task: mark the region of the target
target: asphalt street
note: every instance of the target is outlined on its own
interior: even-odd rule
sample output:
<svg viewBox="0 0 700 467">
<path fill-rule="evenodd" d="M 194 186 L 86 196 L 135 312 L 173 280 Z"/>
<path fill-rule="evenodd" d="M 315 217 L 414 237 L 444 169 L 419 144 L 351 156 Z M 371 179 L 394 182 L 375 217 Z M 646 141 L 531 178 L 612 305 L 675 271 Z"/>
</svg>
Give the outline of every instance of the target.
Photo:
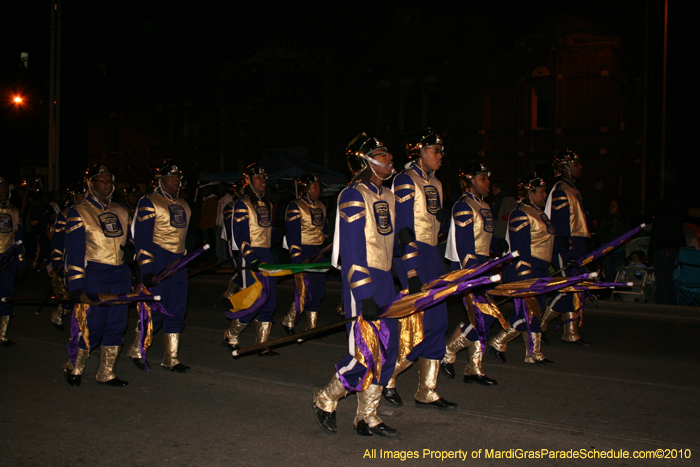
<svg viewBox="0 0 700 467">
<path fill-rule="evenodd" d="M 338 434 L 325 434 L 316 422 L 311 406 L 312 391 L 330 381 L 335 365 L 347 351 L 344 327 L 303 344 L 292 343 L 275 349 L 282 355 L 263 359 L 255 354 L 235 359 L 222 344 L 222 334 L 231 322 L 224 318 L 227 277 L 199 275 L 190 281 L 189 309 L 179 359 L 193 368 L 188 374 L 174 374 L 159 367 L 163 346 L 159 332 L 149 352 L 150 372 L 139 371 L 123 356 L 115 368 L 119 377 L 131 383 L 122 389 L 100 385 L 94 379 L 99 363 L 99 351 L 89 358 L 81 387 L 68 386 L 60 368 L 67 359 L 68 330 L 60 331 L 49 322 L 51 307 L 16 307 L 8 335 L 19 345 L 0 349 L 0 466 L 220 466 L 411 465 L 672 466 L 700 465 L 700 410 L 697 405 L 700 394 L 700 309 L 696 308 L 598 301 L 599 310 L 587 302 L 581 336 L 594 344 L 590 349 L 562 344 L 552 325 L 549 332 L 550 344 L 542 350 L 555 364 L 543 367 L 523 363 L 525 344 L 519 338 L 508 346 L 506 365 L 487 355 L 483 367 L 500 384 L 489 388 L 439 376 L 438 391 L 443 397 L 460 405 L 452 413 L 417 407 L 411 399 L 417 385 L 417 368 L 412 367 L 398 378 L 398 390 L 406 403 L 399 409 L 382 400 L 379 411 L 385 423 L 402 431 L 398 440 L 359 436 L 351 429 L 357 402 L 352 395 L 338 403 Z M 44 296 L 49 288 L 46 274 L 32 273 L 17 285 L 17 296 Z M 340 301 L 339 283 L 331 283 L 322 306 L 320 326 L 340 320 L 334 309 Z M 294 296 L 290 280 L 281 282 L 273 339 L 285 336 L 279 323 Z M 450 333 L 466 315 L 459 301 L 450 302 Z M 242 346 L 254 344 L 254 330 L 252 325 L 242 335 Z M 132 340 L 137 315 L 132 309 L 126 343 Z M 454 366 L 461 373 L 467 361 L 464 350 Z M 504 305 L 502 311 L 509 317 L 513 306 Z"/>
</svg>

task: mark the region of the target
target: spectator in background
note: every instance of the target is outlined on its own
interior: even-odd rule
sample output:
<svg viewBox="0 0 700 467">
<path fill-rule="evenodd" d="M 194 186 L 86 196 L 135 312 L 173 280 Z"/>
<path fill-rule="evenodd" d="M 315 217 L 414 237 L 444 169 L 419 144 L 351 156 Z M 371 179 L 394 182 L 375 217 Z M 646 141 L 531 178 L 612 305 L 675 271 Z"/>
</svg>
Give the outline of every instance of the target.
<svg viewBox="0 0 700 467">
<path fill-rule="evenodd" d="M 678 254 L 678 250 L 686 245 L 680 208 L 675 200 L 666 197 L 660 201 L 660 208 L 652 223 L 649 250 L 649 257 L 654 268 L 657 286 L 656 291 L 655 302 L 661 304 L 675 304 L 675 294 L 673 276 L 673 270 Z"/>
<path fill-rule="evenodd" d="M 603 245 L 611 241 L 627 232 L 631 229 L 631 221 L 624 208 L 624 202 L 619 198 L 616 197 L 611 199 L 608 210 L 608 214 L 602 218 L 599 228 L 593 235 L 593 239 Z M 617 272 L 616 268 L 624 265 L 625 259 L 625 246 L 621 244 L 618 248 L 601 258 L 600 264 L 603 269 L 606 281 L 614 281 Z"/>
<path fill-rule="evenodd" d="M 491 211 L 494 217 L 495 224 L 494 228 L 493 237 L 494 242 L 500 239 L 505 239 L 508 225 L 508 216 L 517 206 L 515 198 L 506 191 L 504 183 L 499 181 L 494 183 L 492 186 L 492 191 L 494 195 L 494 198 L 491 204 Z M 492 246 L 492 251 L 500 251 L 497 249 Z"/>
<path fill-rule="evenodd" d="M 199 226 L 202 233 L 203 243 L 216 247 L 215 238 L 216 223 L 218 204 L 218 198 L 210 186 L 204 186 L 201 191 L 202 197 L 201 208 L 201 214 Z M 211 250 L 204 253 L 205 259 L 207 264 L 215 264 L 214 257 Z"/>
<path fill-rule="evenodd" d="M 233 197 L 229 190 L 226 183 L 220 183 L 217 187 L 218 200 L 215 233 L 216 249 L 216 253 L 218 261 L 223 261 L 228 257 L 227 250 L 228 248 L 227 241 L 221 238 L 222 234 L 224 219 L 223 211 L 227 204 L 233 201 Z"/>
</svg>

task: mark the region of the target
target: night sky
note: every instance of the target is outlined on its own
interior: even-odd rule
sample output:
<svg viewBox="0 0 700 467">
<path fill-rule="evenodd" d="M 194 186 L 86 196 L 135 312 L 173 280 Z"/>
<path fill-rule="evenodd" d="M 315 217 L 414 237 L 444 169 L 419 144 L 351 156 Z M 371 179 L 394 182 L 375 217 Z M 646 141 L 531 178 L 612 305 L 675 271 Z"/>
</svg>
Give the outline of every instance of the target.
<svg viewBox="0 0 700 467">
<path fill-rule="evenodd" d="M 136 102 L 157 100 L 159 93 L 196 92 L 191 87 L 220 61 L 236 60 L 267 44 L 291 44 L 316 48 L 331 47 L 343 57 L 360 65 L 366 52 L 389 41 L 403 15 L 419 15 L 421 28 L 436 52 L 436 56 L 456 59 L 477 49 L 492 53 L 513 50 L 516 38 L 545 23 L 552 14 L 570 14 L 589 19 L 603 32 L 619 36 L 631 60 L 643 60 L 646 2 L 633 0 L 572 2 L 552 1 L 426 2 L 338 2 L 331 4 L 294 2 L 168 1 L 112 2 L 75 0 L 62 3 L 62 30 L 61 157 L 84 160 L 85 146 L 83 130 L 87 112 L 96 108 L 121 110 Z M 50 1 L 18 1 L 4 6 L 5 16 L 1 30 L 0 81 L 3 103 L 0 109 L 0 139 L 3 143 L 2 172 L 16 173 L 18 166 L 46 164 L 48 124 L 46 99 L 48 92 Z M 683 183 L 691 181 L 684 174 L 700 172 L 700 165 L 694 137 L 700 127 L 693 62 L 698 48 L 689 2 L 670 2 L 668 73 L 668 122 L 667 151 L 669 164 L 676 167 Z M 650 56 L 653 100 L 660 102 L 663 0 L 650 1 Z M 28 100 L 21 109 L 7 103 L 12 91 L 23 91 Z M 20 52 L 30 53 L 29 69 L 19 69 Z"/>
</svg>

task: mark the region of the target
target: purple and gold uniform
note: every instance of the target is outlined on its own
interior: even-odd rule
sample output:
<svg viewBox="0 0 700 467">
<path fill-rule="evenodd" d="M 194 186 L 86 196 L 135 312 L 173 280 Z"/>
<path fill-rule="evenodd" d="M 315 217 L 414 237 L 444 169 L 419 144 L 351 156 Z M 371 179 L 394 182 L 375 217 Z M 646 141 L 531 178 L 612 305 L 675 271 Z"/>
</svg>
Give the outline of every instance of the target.
<svg viewBox="0 0 700 467">
<path fill-rule="evenodd" d="M 69 208 L 66 208 L 57 214 L 54 226 L 54 232 L 51 241 L 51 252 L 50 256 L 51 268 L 51 283 L 54 294 L 58 297 L 66 297 L 68 294 L 64 281 L 65 277 L 64 259 L 65 255 L 65 234 L 66 220 Z M 52 323 L 59 327 L 63 326 L 63 315 L 69 313 L 71 308 L 66 305 L 59 305 L 56 310 L 52 313 L 51 318 Z"/>
<path fill-rule="evenodd" d="M 378 404 L 382 389 L 392 375 L 398 353 L 398 319 L 383 319 L 371 322 L 378 328 L 387 330 L 389 338 L 379 378 L 373 375 L 365 356 L 356 341 L 356 326 L 361 333 L 369 329 L 362 317 L 362 300 L 373 299 L 379 307 L 389 304 L 396 296 L 391 270 L 395 235 L 395 202 L 393 193 L 385 187 L 377 186 L 373 182 L 355 183 L 342 191 L 338 199 L 338 218 L 336 223 L 338 232 L 334 241 L 334 259 L 340 257 L 343 283 L 343 303 L 346 318 L 361 316 L 347 325 L 349 353 L 336 366 L 336 372 L 329 386 L 315 391 L 314 404 L 325 412 L 334 413 L 338 400 L 351 392 L 363 393 L 373 394 Z M 376 414 L 363 414 L 358 403 L 358 412 L 354 425 L 363 420 L 371 426 L 381 423 Z M 371 333 L 361 335 L 364 342 L 378 339 Z"/>
<path fill-rule="evenodd" d="M 136 255 L 142 278 L 150 274 L 157 274 L 186 255 L 185 239 L 191 216 L 191 210 L 185 199 L 169 194 L 161 185 L 151 193 L 146 194 L 138 203 L 132 226 L 136 250 Z M 163 327 L 163 337 L 166 348 L 162 366 L 178 372 L 185 372 L 189 367 L 184 366 L 177 358 L 180 336 L 185 325 L 185 317 L 187 309 L 188 287 L 187 269 L 183 268 L 175 274 L 154 285 L 149 292 L 162 297 L 160 303 L 171 316 L 155 311 L 152 315 L 153 333 Z M 133 345 L 129 346 L 128 355 L 135 361 L 141 358 L 139 345 L 140 333 L 137 325 L 137 335 Z M 169 172 L 165 171 L 162 177 L 168 176 Z"/>
<path fill-rule="evenodd" d="M 24 256 L 24 246 L 20 244 L 11 254 L 9 251 L 17 241 L 23 240 L 23 230 L 18 209 L 9 203 L 9 185 L 0 177 L 0 181 L 7 193 L 7 200 L 0 203 L 0 255 L 5 255 L 0 265 L 0 297 L 12 297 L 17 270 L 26 268 Z M 0 303 L 0 345 L 8 346 L 15 345 L 14 341 L 8 340 L 6 336 L 10 318 L 13 314 L 12 306 L 8 303 Z"/>
<path fill-rule="evenodd" d="M 394 179 L 393 188 L 396 199 L 396 229 L 398 233 L 405 229 L 409 229 L 414 232 L 415 240 L 405 245 L 400 259 L 395 260 L 396 272 L 403 288 L 409 289 L 408 271 L 415 271 L 422 284 L 428 283 L 445 273 L 444 262 L 437 247 L 441 224 L 437 216 L 441 211 L 443 197 L 442 184 L 430 170 L 427 174 L 418 161 L 414 161 Z M 384 391 L 385 398 L 396 405 L 401 405 L 402 401 L 395 390 L 397 376 L 419 359 L 419 383 L 415 398 L 418 403 L 438 405 L 442 408 L 454 408 L 456 404 L 445 402 L 435 390 L 440 361 L 445 356 L 445 338 L 448 328 L 447 307 L 444 302 L 399 320 L 400 335 L 410 335 L 409 343 L 400 345 L 396 368 Z"/>
<path fill-rule="evenodd" d="M 452 270 L 461 269 L 470 269 L 489 260 L 490 247 L 495 225 L 489 204 L 468 190 L 455 204 L 453 209 L 446 256 L 451 262 Z M 465 304 L 472 314 L 477 307 L 481 312 L 485 336 L 479 336 L 479 330 L 471 323 L 459 325 L 446 347 L 446 353 L 442 362 L 443 368 L 447 365 L 453 365 L 456 359 L 456 353 L 465 348 L 468 349 L 468 363 L 464 371 L 465 382 L 475 382 L 486 385 L 496 385 L 496 381 L 487 377 L 482 368 L 483 355 L 480 338 L 486 337 L 498 313 L 496 306 L 486 294 L 470 293 L 464 297 Z"/>
<path fill-rule="evenodd" d="M 351 392 L 357 394 L 357 409 L 354 425 L 356 432 L 363 436 L 396 437 L 399 432 L 383 423 L 377 414 L 383 388 L 394 371 L 399 346 L 398 319 L 378 318 L 378 309 L 392 302 L 396 296 L 391 269 L 395 245 L 395 195 L 380 184 L 393 174 L 392 157 L 382 142 L 363 133 L 350 142 L 347 149 L 348 164 L 354 176 L 353 183 L 339 194 L 333 246 L 333 264 L 340 267 L 342 282 L 344 312 L 347 318 L 358 318 L 347 324 L 348 340 L 348 354 L 336 365 L 333 377 L 325 387 L 316 390 L 313 395 L 313 408 L 317 421 L 326 432 L 336 432 L 336 409 L 339 401 Z"/>
<path fill-rule="evenodd" d="M 511 250 L 519 253 L 515 266 L 515 276 L 512 282 L 538 278 L 547 277 L 554 244 L 554 229 L 546 213 L 530 201 L 526 195 L 515 210 L 510 213 L 509 217 L 507 239 Z M 510 319 L 510 327 L 503 330 L 489 342 L 489 350 L 501 361 L 505 362 L 505 353 L 507 343 L 516 338 L 522 332 L 526 349 L 525 362 L 543 364 L 551 363 L 541 352 L 541 330 L 538 316 L 545 305 L 545 295 L 536 296 L 538 310 L 531 310 L 532 306 L 526 299 L 524 303 L 527 310 L 517 311 Z M 533 342 L 532 354 L 529 350 L 528 328 Z M 533 316 L 527 325 L 528 315 Z"/>
<path fill-rule="evenodd" d="M 245 267 L 262 263 L 273 264 L 274 259 L 270 250 L 273 224 L 271 206 L 258 194 L 252 188 L 246 187 L 246 194 L 234 204 L 230 230 L 234 247 L 239 250 L 241 266 Z M 277 304 L 277 290 L 275 277 L 268 277 L 269 288 L 267 301 L 258 309 L 257 313 L 249 315 L 240 319 L 233 319 L 231 327 L 224 332 L 224 344 L 233 350 L 238 348 L 240 335 L 250 322 L 255 318 L 256 335 L 256 345 L 268 341 L 274 314 Z M 248 269 L 243 271 L 243 289 L 255 283 L 255 279 Z M 260 168 L 249 166 L 252 176 L 265 174 Z M 269 349 L 259 354 L 271 356 L 278 355 Z M 255 200 L 250 198 L 255 195 Z"/>
<path fill-rule="evenodd" d="M 328 225 L 325 205 L 319 200 L 313 201 L 307 196 L 302 196 L 288 205 L 285 217 L 286 241 L 292 263 L 297 264 L 302 263 L 319 252 L 322 246 L 327 240 Z M 322 273 L 309 273 L 305 275 L 308 290 L 308 298 L 303 311 L 306 315 L 307 329 L 312 329 L 316 327 L 320 305 L 320 301 L 325 297 L 326 275 Z M 297 310 L 292 306 L 281 324 L 288 329 L 294 329 Z"/>
<path fill-rule="evenodd" d="M 581 194 L 572 182 L 564 178 L 556 183 L 549 195 L 545 210 L 553 225 L 555 234 L 553 258 L 553 263 L 556 269 L 564 268 L 567 262 L 582 257 L 586 254 L 586 240 L 590 235 L 587 225 Z M 587 344 L 582 341 L 577 331 L 584 298 L 583 292 L 577 293 L 561 293 L 554 298 L 546 310 L 541 323 L 542 330 L 546 331 L 548 323 L 561 314 L 565 324 L 565 330 L 562 338 L 563 342 Z M 580 275 L 586 272 L 586 267 L 570 267 L 561 273 L 566 276 Z"/>
<path fill-rule="evenodd" d="M 124 254 L 123 247 L 132 241 L 128 225 L 128 214 L 122 206 L 115 202 L 101 202 L 91 193 L 83 202 L 75 204 L 67 211 L 65 231 L 65 261 L 66 281 L 69 292 L 121 294 L 129 293 L 131 289 L 131 274 L 128 266 L 124 264 Z M 119 381 L 113 371 L 120 349 L 123 344 L 128 317 L 128 305 L 90 307 L 86 324 L 88 333 L 80 335 L 78 343 L 78 355 L 75 365 L 70 360 L 64 367 L 67 372 L 74 376 L 81 376 L 90 350 L 101 344 L 102 348 L 102 362 L 96 378 L 98 382 L 106 383 L 112 380 Z M 89 350 L 85 340 L 89 340 Z M 76 307 L 84 306 L 79 303 Z"/>
</svg>

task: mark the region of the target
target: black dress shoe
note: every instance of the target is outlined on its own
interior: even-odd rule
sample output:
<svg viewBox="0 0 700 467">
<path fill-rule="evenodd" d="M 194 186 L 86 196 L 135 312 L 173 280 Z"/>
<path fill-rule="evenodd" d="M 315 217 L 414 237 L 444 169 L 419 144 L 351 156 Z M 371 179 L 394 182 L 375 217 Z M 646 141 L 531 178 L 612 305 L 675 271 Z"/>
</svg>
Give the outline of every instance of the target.
<svg viewBox="0 0 700 467">
<path fill-rule="evenodd" d="M 563 339 L 562 338 L 562 343 L 566 344 L 582 346 L 583 347 L 590 347 L 592 344 L 589 343 L 580 338 L 578 340 L 572 341 L 567 341 Z"/>
<path fill-rule="evenodd" d="M 294 335 L 295 333 L 295 328 L 282 325 L 283 328 L 287 335 Z"/>
<path fill-rule="evenodd" d="M 550 345 L 549 338 L 548 340 L 547 334 L 544 330 L 543 332 L 542 330 L 541 337 L 542 342 L 548 345 Z"/>
<path fill-rule="evenodd" d="M 280 354 L 270 349 L 268 349 L 258 352 L 258 356 L 261 357 L 268 357 L 279 356 Z"/>
<path fill-rule="evenodd" d="M 398 437 L 399 431 L 390 427 L 383 423 L 381 423 L 373 427 L 369 427 L 369 426 L 364 420 L 360 420 L 355 428 L 355 429 L 358 434 L 362 436 L 369 436 L 376 435 L 381 437 L 394 438 Z"/>
<path fill-rule="evenodd" d="M 416 400 L 415 402 L 418 407 L 434 407 L 439 409 L 448 410 L 453 410 L 457 408 L 457 403 L 450 402 L 441 397 L 441 398 L 435 401 L 431 402 L 421 402 Z"/>
<path fill-rule="evenodd" d="M 2 344 L 2 346 L 7 347 L 12 347 L 17 345 L 18 344 L 14 341 L 9 340 L 5 340 Z"/>
<path fill-rule="evenodd" d="M 177 364 L 171 367 L 166 367 L 164 366 L 163 368 L 172 372 L 181 373 L 186 373 L 190 371 L 191 367 L 185 365 L 181 363 L 177 363 Z"/>
<path fill-rule="evenodd" d="M 324 411 L 318 407 L 313 403 L 313 408 L 317 421 L 322 428 L 327 432 L 333 434 L 337 432 L 336 417 L 336 411 L 328 412 Z"/>
<path fill-rule="evenodd" d="M 383 397 L 392 404 L 396 406 L 402 406 L 403 402 L 400 396 L 395 388 L 387 388 L 385 387 L 382 392 Z"/>
<path fill-rule="evenodd" d="M 132 361 L 135 367 L 139 369 L 144 371 L 148 371 L 149 369 L 149 365 L 147 361 L 144 362 L 141 358 L 131 358 Z"/>
<path fill-rule="evenodd" d="M 493 347 L 493 346 L 489 345 L 488 348 L 489 352 L 499 361 L 503 363 L 506 363 L 506 357 L 505 352 L 500 351 Z"/>
<path fill-rule="evenodd" d="M 448 378 L 453 379 L 455 378 L 456 374 L 454 369 L 454 365 L 450 363 L 443 363 L 441 362 L 440 366 L 441 370 Z"/>
<path fill-rule="evenodd" d="M 65 372 L 66 380 L 69 385 L 74 386 L 80 386 L 81 382 L 81 375 L 73 375 L 73 374 L 69 372 Z"/>
<path fill-rule="evenodd" d="M 117 377 L 114 378 L 105 382 L 97 382 L 102 385 L 107 385 L 115 387 L 123 387 L 130 384 L 126 381 L 121 380 Z"/>
<path fill-rule="evenodd" d="M 223 346 L 227 347 L 229 350 L 234 351 L 239 350 L 240 348 L 240 346 L 236 344 L 230 344 L 227 339 L 223 339 Z"/>
<path fill-rule="evenodd" d="M 464 383 L 475 383 L 486 386 L 494 386 L 498 384 L 496 380 L 490 378 L 484 375 L 464 375 Z"/>
<path fill-rule="evenodd" d="M 544 357 L 544 359 L 535 361 L 535 364 L 541 366 L 546 366 L 555 362 Z"/>
</svg>

